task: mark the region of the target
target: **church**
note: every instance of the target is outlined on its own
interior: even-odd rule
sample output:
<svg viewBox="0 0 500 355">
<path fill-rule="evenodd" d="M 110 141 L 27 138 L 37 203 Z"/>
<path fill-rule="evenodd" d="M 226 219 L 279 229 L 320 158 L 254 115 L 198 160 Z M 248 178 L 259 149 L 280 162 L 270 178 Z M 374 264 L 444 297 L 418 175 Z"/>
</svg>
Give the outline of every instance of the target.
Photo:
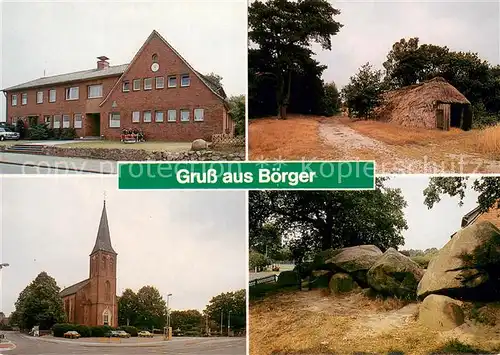
<svg viewBox="0 0 500 355">
<path fill-rule="evenodd" d="M 90 326 L 97 326 L 108 325 L 114 327 L 118 327 L 118 309 L 116 291 L 116 276 L 117 254 L 112 247 L 107 216 L 106 209 L 106 202 L 104 201 L 103 207 L 95 244 L 89 256 L 89 278 L 84 280 L 64 289 L 60 292 L 68 322 Z"/>
</svg>

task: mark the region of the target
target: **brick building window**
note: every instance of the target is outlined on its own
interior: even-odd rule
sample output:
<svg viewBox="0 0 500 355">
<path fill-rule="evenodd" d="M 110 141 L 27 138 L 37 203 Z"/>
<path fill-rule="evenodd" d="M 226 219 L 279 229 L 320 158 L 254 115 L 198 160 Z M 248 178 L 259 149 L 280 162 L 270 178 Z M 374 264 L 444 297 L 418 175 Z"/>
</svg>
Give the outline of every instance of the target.
<svg viewBox="0 0 500 355">
<path fill-rule="evenodd" d="M 152 118 L 151 113 L 151 111 L 144 111 L 143 114 L 143 122 L 147 123 L 151 122 Z"/>
<path fill-rule="evenodd" d="M 141 79 L 134 79 L 133 82 L 133 90 L 136 91 L 140 90 L 141 88 Z"/>
<path fill-rule="evenodd" d="M 43 91 L 38 91 L 37 94 L 37 104 L 39 104 L 43 103 Z"/>
<path fill-rule="evenodd" d="M 180 111 L 181 121 L 184 122 L 188 122 L 190 119 L 190 111 L 188 110 L 183 109 Z"/>
<path fill-rule="evenodd" d="M 164 88 L 164 77 L 156 77 L 155 82 L 156 80 L 156 89 L 160 89 Z"/>
<path fill-rule="evenodd" d="M 109 325 L 110 321 L 109 323 L 109 313 L 106 309 L 106 311 L 104 311 L 103 316 L 103 325 Z"/>
<path fill-rule="evenodd" d="M 168 122 L 176 122 L 177 119 L 176 116 L 177 111 L 175 110 L 168 110 Z"/>
<path fill-rule="evenodd" d="M 79 98 L 79 87 L 69 87 L 71 88 L 66 88 L 66 100 L 78 100 Z"/>
<path fill-rule="evenodd" d="M 115 112 L 109 114 L 109 127 L 112 128 L 119 128 L 120 126 L 120 113 Z"/>
<path fill-rule="evenodd" d="M 26 105 L 28 101 L 28 98 L 27 93 L 22 93 L 22 105 Z"/>
<path fill-rule="evenodd" d="M 152 88 L 152 78 L 145 78 L 144 81 L 144 90 L 151 90 Z"/>
<path fill-rule="evenodd" d="M 89 86 L 88 87 L 88 98 L 99 98 L 103 96 L 103 86 L 101 85 L 91 85 Z"/>
<path fill-rule="evenodd" d="M 70 115 L 63 115 L 63 128 L 69 128 L 70 126 Z"/>
<path fill-rule="evenodd" d="M 105 284 L 105 299 L 106 301 L 110 301 L 111 299 L 111 286 L 109 281 L 106 281 Z"/>
<path fill-rule="evenodd" d="M 82 128 L 82 114 L 74 114 L 74 128 Z"/>
<path fill-rule="evenodd" d="M 189 74 L 183 74 L 185 75 L 181 75 L 181 87 L 186 87 L 190 86 L 190 78 Z"/>
<path fill-rule="evenodd" d="M 158 63 L 158 56 L 157 54 L 153 54 L 152 57 L 153 64 L 154 63 Z"/>
<path fill-rule="evenodd" d="M 136 111 L 132 112 L 132 122 L 135 123 L 139 123 L 140 121 L 140 113 L 139 111 Z"/>
<path fill-rule="evenodd" d="M 56 129 L 60 128 L 61 122 L 61 115 L 55 115 L 54 118 L 53 128 Z"/>
<path fill-rule="evenodd" d="M 12 106 L 17 106 L 17 95 L 12 95 Z"/>
<path fill-rule="evenodd" d="M 51 89 L 50 91 L 49 89 L 49 102 L 51 102 L 51 103 L 56 101 L 56 91 L 55 89 Z"/>
<path fill-rule="evenodd" d="M 171 88 L 175 88 L 177 85 L 176 80 L 176 76 L 169 76 L 168 79 L 168 87 Z"/>
<path fill-rule="evenodd" d="M 156 111 L 155 114 L 155 122 L 163 122 L 164 120 L 164 112 L 162 111 Z"/>
<path fill-rule="evenodd" d="M 122 87 L 122 91 L 125 92 L 129 92 L 130 90 L 130 83 L 127 79 L 126 81 L 123 81 Z"/>
<path fill-rule="evenodd" d="M 51 128 L 51 116 L 45 116 L 44 121 L 44 123 L 48 126 L 46 127 Z"/>
<path fill-rule="evenodd" d="M 203 121 L 204 119 L 204 109 L 199 109 L 199 108 L 194 110 L 194 121 Z"/>
</svg>

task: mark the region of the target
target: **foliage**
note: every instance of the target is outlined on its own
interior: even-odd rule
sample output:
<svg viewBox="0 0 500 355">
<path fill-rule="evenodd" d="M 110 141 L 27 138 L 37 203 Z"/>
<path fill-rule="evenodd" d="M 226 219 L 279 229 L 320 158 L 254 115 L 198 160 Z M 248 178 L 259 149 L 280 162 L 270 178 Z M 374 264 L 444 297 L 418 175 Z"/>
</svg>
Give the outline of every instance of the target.
<svg viewBox="0 0 500 355">
<path fill-rule="evenodd" d="M 52 330 L 54 337 L 63 337 L 65 332 L 72 331 L 76 331 L 76 326 L 75 324 L 65 323 L 57 323 L 59 324 L 55 324 L 52 326 Z"/>
<path fill-rule="evenodd" d="M 52 330 L 54 337 L 63 337 L 65 332 L 72 331 L 77 331 L 81 337 L 104 337 L 106 333 L 114 329 L 109 326 L 95 326 L 89 327 L 85 325 L 81 325 L 68 323 L 59 323 L 52 326 Z"/>
<path fill-rule="evenodd" d="M 109 326 L 94 326 L 90 327 L 92 337 L 104 337 L 106 333 L 107 333 L 112 330 L 113 330 L 113 328 Z"/>
<path fill-rule="evenodd" d="M 402 231 L 408 228 L 402 211 L 406 204 L 400 190 L 384 187 L 382 179 L 377 179 L 376 189 L 371 191 L 249 191 L 249 207 L 250 235 L 267 221 L 271 220 L 288 236 L 287 241 L 295 261 L 299 264 L 310 253 L 331 248 L 339 248 L 364 244 L 374 244 L 383 250 L 403 244 Z"/>
<path fill-rule="evenodd" d="M 137 296 L 131 289 L 127 288 L 123 292 L 121 296 L 118 300 L 118 320 L 119 324 L 124 325 L 128 325 L 130 324 L 135 325 L 138 316 L 139 308 Z"/>
<path fill-rule="evenodd" d="M 222 87 L 222 80 L 223 80 L 222 76 L 219 75 L 215 73 L 211 72 L 212 73 L 206 74 L 203 76 L 207 78 L 219 87 Z"/>
<path fill-rule="evenodd" d="M 205 316 L 208 316 L 209 320 L 215 324 L 220 328 L 221 316 L 222 315 L 223 324 L 227 325 L 229 313 L 231 318 L 231 328 L 236 331 L 244 329 L 246 325 L 246 289 L 242 289 L 235 292 L 222 293 L 212 298 L 204 311 Z"/>
<path fill-rule="evenodd" d="M 205 327 L 203 316 L 198 310 L 185 310 L 183 311 L 172 311 L 170 317 L 171 315 L 171 327 L 176 330 L 179 328 L 184 335 L 188 335 L 193 332 L 202 333 L 199 331 Z"/>
<path fill-rule="evenodd" d="M 271 261 L 264 255 L 256 251 L 251 250 L 249 254 L 249 264 L 250 270 L 255 270 L 253 269 L 261 270 L 267 266 L 271 264 Z"/>
<path fill-rule="evenodd" d="M 456 339 L 453 339 L 448 341 L 442 346 L 434 351 L 433 354 L 457 354 L 461 353 L 470 354 L 495 354 L 498 352 L 492 352 L 476 348 L 467 344 L 463 343 Z"/>
<path fill-rule="evenodd" d="M 333 116 L 339 112 L 340 108 L 340 94 L 335 83 L 331 82 L 332 83 L 327 83 L 323 85 L 324 92 L 322 100 L 322 104 L 323 114 L 328 117 Z"/>
<path fill-rule="evenodd" d="M 281 238 L 281 234 L 278 228 L 275 224 L 267 222 L 260 225 L 258 229 L 253 230 L 249 237 L 249 246 L 258 253 L 266 255 L 270 255 L 274 253 L 281 248 L 282 242 Z"/>
<path fill-rule="evenodd" d="M 452 197 L 459 196 L 459 206 L 463 205 L 463 201 L 466 191 L 470 187 L 479 194 L 477 202 L 480 208 L 480 212 L 485 212 L 494 207 L 500 207 L 495 205 L 496 201 L 500 199 L 500 177 L 483 176 L 483 177 L 473 179 L 471 184 L 469 184 L 470 180 L 469 177 L 432 177 L 427 188 L 424 191 L 424 204 L 430 209 L 437 203 L 441 202 L 441 195 L 448 195 Z"/>
<path fill-rule="evenodd" d="M 325 0 L 302 0 L 296 1 L 284 0 L 252 1 L 248 11 L 249 37 L 251 44 L 249 51 L 249 107 L 252 115 L 257 115 L 277 109 L 280 117 L 286 118 L 286 109 L 298 98 L 302 110 L 313 112 L 315 101 L 320 106 L 322 95 L 318 95 L 316 100 L 308 102 L 308 98 L 315 98 L 311 95 L 307 98 L 302 96 L 312 91 L 323 92 L 321 73 L 325 68 L 312 58 L 313 53 L 309 48 L 312 43 L 319 43 L 323 49 L 331 50 L 331 37 L 339 31 L 342 25 L 332 19 L 341 13 Z M 265 109 L 259 108 L 262 103 Z"/>
<path fill-rule="evenodd" d="M 229 113 L 235 123 L 235 134 L 239 136 L 245 136 L 245 120 L 246 116 L 245 111 L 245 106 L 246 102 L 245 95 L 240 95 L 236 96 L 229 97 L 229 104 L 230 108 Z"/>
<path fill-rule="evenodd" d="M 118 314 L 119 323 L 124 325 L 133 326 L 140 329 L 162 329 L 166 324 L 166 318 L 167 312 L 166 303 L 156 288 L 152 286 L 143 286 L 136 294 L 130 289 L 126 289 L 118 300 L 118 304 L 119 316 Z"/>
<path fill-rule="evenodd" d="M 118 330 L 122 330 L 126 332 L 132 336 L 130 337 L 137 337 L 138 335 L 138 329 L 136 327 L 132 326 L 122 326 L 118 327 Z"/>
<path fill-rule="evenodd" d="M 92 337 L 91 328 L 85 325 L 77 325 L 75 328 L 75 330 L 79 333 L 81 337 Z"/>
<path fill-rule="evenodd" d="M 22 119 L 18 119 L 16 122 L 15 127 L 15 131 L 19 133 L 20 135 L 20 139 L 24 139 L 26 136 L 26 127 L 25 123 Z"/>
<path fill-rule="evenodd" d="M 37 124 L 32 126 L 28 129 L 28 133 L 29 139 L 34 140 L 45 140 L 49 139 L 49 130 L 48 125 L 44 124 Z"/>
<path fill-rule="evenodd" d="M 298 286 L 300 283 L 300 274 L 294 271 L 284 271 L 279 274 L 277 282 L 280 287 L 285 287 Z"/>
<path fill-rule="evenodd" d="M 500 73 L 499 66 L 493 66 L 480 58 L 476 53 L 451 51 L 448 47 L 429 44 L 420 44 L 418 36 L 408 40 L 402 39 L 394 44 L 391 50 L 388 54 L 386 62 L 383 64 L 386 71 L 385 82 L 388 86 L 394 89 L 428 80 L 437 76 L 441 76 L 463 93 L 474 106 L 482 105 L 484 110 L 479 117 L 479 121 L 487 121 L 497 117 L 500 110 Z M 494 115 L 484 115 L 489 113 Z"/>
<path fill-rule="evenodd" d="M 77 137 L 75 128 L 57 128 L 55 129 L 50 129 L 49 132 L 49 139 L 64 140 L 71 140 L 76 138 Z"/>
<path fill-rule="evenodd" d="M 14 320 L 21 329 L 30 329 L 37 324 L 41 330 L 49 329 L 56 323 L 64 321 L 66 317 L 64 312 L 62 300 L 59 296 L 60 289 L 57 285 L 55 279 L 51 277 L 45 272 L 41 272 L 20 294 L 15 304 Z"/>
<path fill-rule="evenodd" d="M 383 84 L 382 81 L 382 71 L 378 70 L 374 70 L 370 64 L 367 63 L 362 66 L 356 75 L 350 78 L 350 83 L 345 86 L 342 91 L 343 100 L 344 100 L 349 111 L 349 115 L 353 117 L 371 118 L 373 111 L 382 101 Z"/>
<path fill-rule="evenodd" d="M 254 301 L 266 297 L 270 296 L 274 294 L 292 291 L 297 291 L 297 285 L 289 287 L 283 287 L 282 285 L 272 282 L 274 283 L 266 283 L 255 285 L 249 287 L 249 300 Z"/>
</svg>

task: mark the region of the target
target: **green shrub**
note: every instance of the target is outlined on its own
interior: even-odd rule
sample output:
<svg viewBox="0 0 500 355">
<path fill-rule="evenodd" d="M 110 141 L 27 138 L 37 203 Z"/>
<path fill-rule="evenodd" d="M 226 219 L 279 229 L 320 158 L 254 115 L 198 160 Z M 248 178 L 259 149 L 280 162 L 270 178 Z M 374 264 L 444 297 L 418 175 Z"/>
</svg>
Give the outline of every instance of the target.
<svg viewBox="0 0 500 355">
<path fill-rule="evenodd" d="M 76 331 L 76 325 L 67 323 L 58 323 L 60 324 L 55 324 L 52 326 L 52 330 L 54 337 L 63 337 L 65 332 L 72 331 Z"/>
<path fill-rule="evenodd" d="M 61 131 L 59 138 L 59 139 L 64 140 L 69 140 L 77 138 L 76 131 L 74 128 L 63 128 Z"/>
<path fill-rule="evenodd" d="M 90 326 L 91 336 L 94 337 L 104 337 L 106 333 L 112 330 L 113 330 L 113 328 L 109 326 L 92 326 L 91 328 Z"/>
<path fill-rule="evenodd" d="M 250 251 L 249 256 L 249 265 L 251 270 L 253 270 L 256 268 L 259 270 L 263 269 L 271 263 L 269 259 L 264 255 L 260 253 L 254 251 Z"/>
<path fill-rule="evenodd" d="M 92 335 L 90 327 L 89 327 L 85 325 L 77 325 L 75 328 L 75 330 L 79 333 L 81 337 L 91 337 Z"/>
<path fill-rule="evenodd" d="M 132 336 L 130 337 L 137 337 L 138 335 L 138 331 L 136 327 L 132 326 L 120 326 L 118 329 L 126 332 Z"/>
<path fill-rule="evenodd" d="M 279 274 L 278 278 L 277 283 L 280 287 L 299 286 L 301 281 L 300 277 L 298 273 L 294 271 L 284 271 Z"/>
<path fill-rule="evenodd" d="M 466 344 L 455 339 L 449 341 L 441 347 L 432 353 L 445 354 L 456 354 L 460 353 L 471 354 L 496 354 L 496 352 L 491 352 L 484 350 L 479 349 Z"/>
<path fill-rule="evenodd" d="M 28 129 L 28 135 L 29 139 L 34 140 L 45 140 L 49 139 L 49 128 L 44 124 L 38 124 L 34 125 Z"/>
</svg>

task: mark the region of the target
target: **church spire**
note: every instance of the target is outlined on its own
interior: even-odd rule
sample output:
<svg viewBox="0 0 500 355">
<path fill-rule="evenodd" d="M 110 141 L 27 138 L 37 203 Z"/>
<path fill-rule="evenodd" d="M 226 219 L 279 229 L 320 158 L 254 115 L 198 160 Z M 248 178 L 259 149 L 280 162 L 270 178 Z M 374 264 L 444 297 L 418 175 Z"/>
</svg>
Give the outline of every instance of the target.
<svg viewBox="0 0 500 355">
<path fill-rule="evenodd" d="M 117 254 L 112 247 L 110 237 L 108 222 L 106 208 L 106 201 L 104 198 L 104 202 L 100 222 L 99 226 L 96 240 L 95 245 L 91 253 L 92 255 L 98 251 L 102 251 L 109 252 L 115 254 Z"/>
</svg>

